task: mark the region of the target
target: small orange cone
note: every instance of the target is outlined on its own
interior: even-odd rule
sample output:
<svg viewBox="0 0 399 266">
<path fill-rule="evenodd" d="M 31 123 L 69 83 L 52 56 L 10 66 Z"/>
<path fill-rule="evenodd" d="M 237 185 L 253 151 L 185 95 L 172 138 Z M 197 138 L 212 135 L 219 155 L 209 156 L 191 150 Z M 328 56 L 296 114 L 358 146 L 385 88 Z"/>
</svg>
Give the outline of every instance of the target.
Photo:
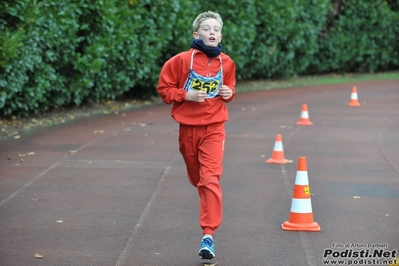
<svg viewBox="0 0 399 266">
<path fill-rule="evenodd" d="M 306 157 L 300 157 L 298 162 L 298 166 L 292 200 L 290 213 L 289 220 L 282 224 L 282 229 L 292 231 L 320 231 L 321 229 L 318 223 L 314 222 L 313 217 L 308 178 L 306 161 Z"/>
<path fill-rule="evenodd" d="M 350 102 L 347 104 L 350 106 L 361 106 L 361 105 L 358 100 L 357 88 L 354 86 L 352 89 L 351 98 Z"/>
<path fill-rule="evenodd" d="M 307 104 L 303 104 L 302 107 L 300 118 L 300 120 L 295 124 L 300 125 L 313 125 L 313 124 L 309 119 L 308 109 Z"/>
<path fill-rule="evenodd" d="M 275 140 L 274 148 L 273 150 L 272 157 L 264 162 L 268 163 L 283 164 L 289 163 L 292 163 L 293 161 L 284 158 L 284 154 L 282 140 L 282 136 L 279 134 L 277 134 Z"/>
</svg>

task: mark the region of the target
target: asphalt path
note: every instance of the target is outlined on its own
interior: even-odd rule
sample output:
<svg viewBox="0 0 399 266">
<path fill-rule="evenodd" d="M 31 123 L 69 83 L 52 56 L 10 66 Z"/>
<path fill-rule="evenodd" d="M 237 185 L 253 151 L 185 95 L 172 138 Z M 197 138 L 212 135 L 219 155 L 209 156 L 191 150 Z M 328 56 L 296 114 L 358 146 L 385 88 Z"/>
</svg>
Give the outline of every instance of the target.
<svg viewBox="0 0 399 266">
<path fill-rule="evenodd" d="M 279 265 L 320 266 L 335 259 L 351 265 L 386 265 L 377 262 L 390 259 L 399 248 L 399 80 L 339 84 L 242 93 L 238 93 L 235 100 L 228 104 L 230 119 L 226 124 L 226 142 L 222 183 L 224 210 L 223 222 L 215 236 L 216 258 L 212 263 L 228 266 Z M 53 265 L 160 266 L 199 266 L 205 263 L 197 256 L 202 233 L 198 221 L 199 201 L 197 191 L 187 180 L 185 166 L 177 146 L 178 125 L 170 116 L 170 106 L 161 103 L 116 113 L 86 118 L 55 127 L 35 131 L 20 138 L 0 142 L 0 263 L 4 266 Z M 321 232 L 283 231 L 280 225 L 289 218 L 299 156 L 306 158 L 313 217 L 321 228 Z M 276 134 L 282 134 L 285 159 L 294 160 L 287 164 L 269 164 L 264 162 L 272 155 Z M 297 126 L 303 103 L 308 105 L 309 119 L 313 122 L 312 126 Z M 348 107 L 353 85 L 357 87 L 360 107 Z M 354 257 L 354 251 L 362 252 L 366 257 Z M 330 251 L 329 257 L 322 257 Z"/>
</svg>

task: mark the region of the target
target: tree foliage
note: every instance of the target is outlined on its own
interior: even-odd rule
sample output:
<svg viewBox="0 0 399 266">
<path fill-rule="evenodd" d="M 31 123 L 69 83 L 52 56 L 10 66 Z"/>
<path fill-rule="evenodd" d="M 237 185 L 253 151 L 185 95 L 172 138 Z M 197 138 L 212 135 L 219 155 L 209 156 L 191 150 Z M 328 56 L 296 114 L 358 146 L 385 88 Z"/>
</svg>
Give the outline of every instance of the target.
<svg viewBox="0 0 399 266">
<path fill-rule="evenodd" d="M 279 78 L 335 72 L 373 72 L 397 69 L 399 65 L 399 8 L 397 1 L 389 0 L 364 1 L 358 0 L 306 0 L 284 1 L 260 0 L 189 1 L 173 0 L 79 0 L 75 1 L 59 0 L 7 0 L 0 2 L 0 116 L 28 116 L 61 107 L 74 106 L 114 99 L 123 96 L 146 98 L 154 94 L 160 69 L 165 61 L 172 56 L 188 48 L 192 38 L 192 22 L 199 12 L 210 10 L 219 11 L 224 21 L 222 46 L 224 52 L 230 55 L 236 63 L 238 80 Z"/>
</svg>

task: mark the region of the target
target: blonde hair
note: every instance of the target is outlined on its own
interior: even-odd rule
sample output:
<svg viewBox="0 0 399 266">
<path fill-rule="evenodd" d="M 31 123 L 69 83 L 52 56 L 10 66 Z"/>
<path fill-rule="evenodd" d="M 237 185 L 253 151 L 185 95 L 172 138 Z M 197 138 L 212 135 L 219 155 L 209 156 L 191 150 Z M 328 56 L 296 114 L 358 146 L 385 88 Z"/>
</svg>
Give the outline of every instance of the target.
<svg viewBox="0 0 399 266">
<path fill-rule="evenodd" d="M 223 22 L 221 16 L 216 12 L 211 11 L 207 11 L 207 12 L 202 13 L 197 16 L 192 25 L 194 32 L 197 32 L 199 29 L 202 22 L 206 20 L 211 18 L 215 19 L 220 23 L 221 27 L 222 30 L 223 26 Z"/>
</svg>

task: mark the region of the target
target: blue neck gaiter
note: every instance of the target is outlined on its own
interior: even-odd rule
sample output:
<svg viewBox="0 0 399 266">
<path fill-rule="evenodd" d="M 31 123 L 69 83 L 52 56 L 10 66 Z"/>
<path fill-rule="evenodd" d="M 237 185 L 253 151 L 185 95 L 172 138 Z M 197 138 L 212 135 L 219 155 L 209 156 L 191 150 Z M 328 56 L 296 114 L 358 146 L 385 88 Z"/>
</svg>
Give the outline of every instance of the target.
<svg viewBox="0 0 399 266">
<path fill-rule="evenodd" d="M 216 47 L 209 47 L 204 44 L 203 40 L 199 39 L 194 39 L 191 43 L 190 47 L 196 49 L 197 49 L 205 53 L 208 57 L 212 58 L 218 56 L 219 56 L 222 51 L 222 47 L 219 45 Z"/>
</svg>

